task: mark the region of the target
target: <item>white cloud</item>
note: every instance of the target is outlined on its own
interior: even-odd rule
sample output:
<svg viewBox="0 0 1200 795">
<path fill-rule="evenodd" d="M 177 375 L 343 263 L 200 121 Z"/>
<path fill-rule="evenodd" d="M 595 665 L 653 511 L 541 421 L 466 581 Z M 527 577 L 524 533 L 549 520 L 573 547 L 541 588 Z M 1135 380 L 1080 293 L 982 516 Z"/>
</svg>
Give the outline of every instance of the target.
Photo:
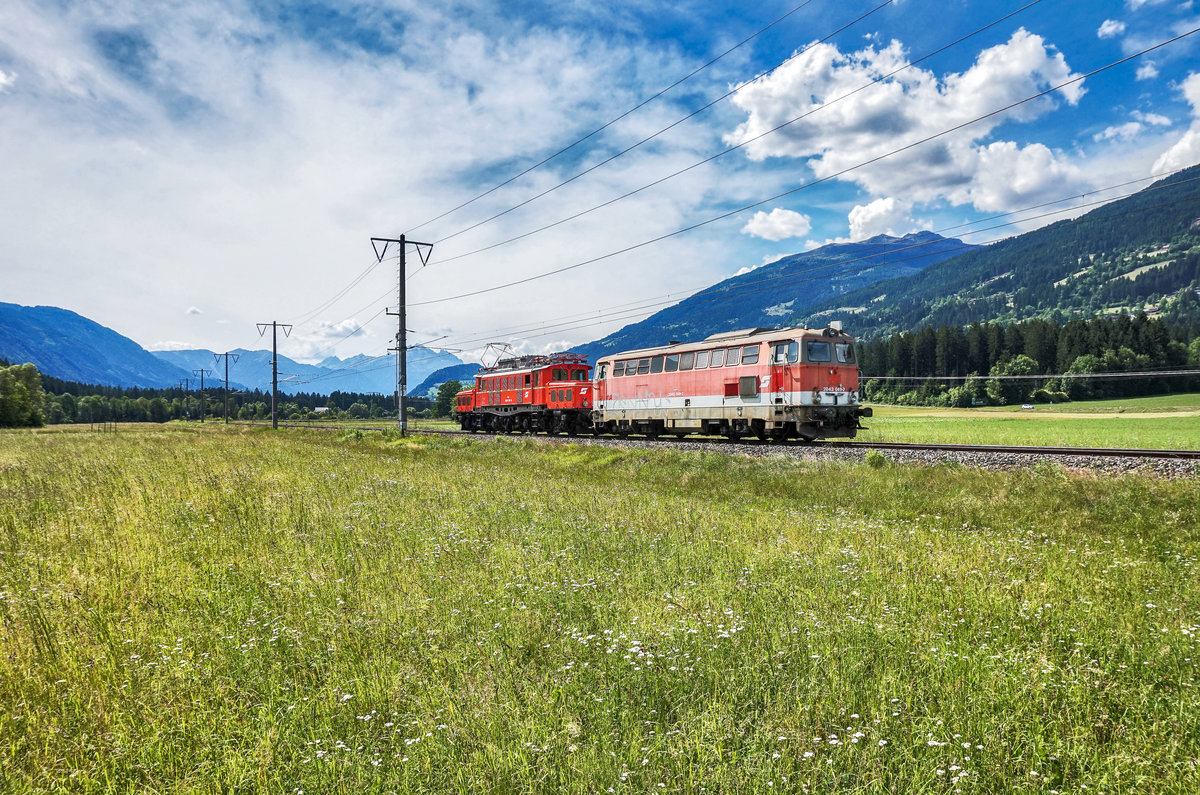
<svg viewBox="0 0 1200 795">
<path fill-rule="evenodd" d="M 1138 122 L 1129 122 L 1124 124 L 1115 126 L 1110 126 L 1101 132 L 1094 135 L 1093 140 L 1100 142 L 1110 140 L 1131 141 L 1143 130 L 1143 125 Z"/>
<path fill-rule="evenodd" d="M 1151 173 L 1173 172 L 1200 163 L 1200 73 L 1192 73 L 1177 87 L 1192 107 L 1193 118 L 1190 128 L 1168 149 L 1155 162 Z"/>
<path fill-rule="evenodd" d="M 1098 37 L 1102 39 L 1114 38 L 1124 33 L 1126 29 L 1126 25 L 1124 22 L 1107 19 L 1103 21 L 1097 32 Z"/>
<path fill-rule="evenodd" d="M 1039 36 L 1020 29 L 1005 43 L 982 51 L 968 70 L 940 78 L 925 70 L 908 69 L 842 101 L 835 100 L 905 64 L 906 55 L 897 41 L 882 49 L 870 47 L 845 55 L 832 45 L 818 45 L 734 95 L 734 101 L 749 117 L 725 139 L 731 143 L 745 142 L 799 116 L 805 117 L 745 147 L 749 157 L 756 160 L 777 157 L 803 158 L 817 176 L 851 181 L 875 195 L 904 195 L 907 201 L 972 203 L 981 210 L 1010 209 L 1010 200 L 1025 205 L 1086 183 L 1080 171 L 1042 144 L 982 143 L 1003 121 L 1030 122 L 1059 106 L 1052 96 L 1042 97 L 894 155 L 902 147 L 934 136 L 1077 77 L 1063 58 Z M 1080 81 L 1055 93 L 1070 104 L 1077 104 L 1085 92 Z M 1036 165 L 1039 171 L 1003 171 L 1003 169 Z"/>
<path fill-rule="evenodd" d="M 903 226 L 911 226 L 909 215 L 912 205 L 892 197 L 878 198 L 866 205 L 855 206 L 848 215 L 849 225 L 849 240 L 860 241 L 881 234 L 896 235 L 905 233 L 895 231 Z"/>
<path fill-rule="evenodd" d="M 1134 110 L 1131 115 L 1134 119 L 1143 123 L 1158 126 L 1170 126 L 1172 123 L 1170 119 L 1163 115 L 1155 113 L 1147 113 Z"/>
<path fill-rule="evenodd" d="M 3 93 L 13 86 L 16 80 L 17 76 L 15 73 L 8 73 L 0 69 L 0 93 Z"/>
<path fill-rule="evenodd" d="M 0 126 L 5 188 L 0 194 L 0 233 L 5 241 L 0 283 L 19 286 L 5 300 L 66 306 L 138 340 L 170 340 L 182 306 L 206 309 L 189 317 L 188 335 L 216 350 L 262 346 L 255 322 L 299 320 L 374 261 L 368 238 L 409 231 L 418 239 L 435 241 L 558 183 L 595 152 L 585 147 L 441 221 L 412 229 L 529 164 L 531 153 L 574 141 L 695 66 L 672 46 L 647 47 L 634 36 L 608 39 L 588 29 L 532 24 L 493 5 L 460 14 L 439 4 L 403 3 L 403 36 L 384 42 L 397 50 L 382 55 L 347 46 L 325 46 L 245 9 L 243 3 L 169 6 L 159 2 L 81 3 L 51 8 L 37 0 L 8 0 L 0 30 L 5 73 L 20 72 L 19 90 L 4 94 Z M 686 136 L 667 137 L 481 229 L 438 243 L 428 268 L 411 267 L 408 295 L 414 342 L 436 337 L 518 339 L 513 306 L 554 306 L 564 294 L 595 295 L 592 311 L 613 304 L 610 294 L 589 289 L 598 277 L 636 286 L 640 297 L 679 291 L 679 262 L 688 262 L 687 280 L 701 286 L 724 276 L 728 252 L 711 242 L 730 230 L 707 229 L 514 289 L 424 306 L 419 304 L 595 258 L 623 244 L 660 237 L 707 213 L 712 204 L 751 192 L 751 177 L 704 168 L 531 239 L 448 264 L 442 262 L 644 186 L 648 177 L 680 170 L 713 151 L 717 133 L 703 128 Z M 388 262 L 372 271 L 344 299 L 315 316 L 331 323 L 356 314 L 370 333 L 351 335 L 334 353 L 382 354 L 395 324 L 381 310 L 395 307 L 396 264 Z M 140 32 L 157 54 L 144 82 L 131 81 L 97 53 L 93 33 L 106 27 Z M 680 118 L 669 97 L 606 129 L 600 147 L 623 146 Z M 316 352 L 334 340 L 314 320 L 280 343 L 282 354 Z M 577 344 L 616 329 L 619 319 L 571 331 Z M 699 93 L 724 91 L 726 75 L 703 75 L 690 88 Z M 178 272 L 204 278 L 170 278 L 161 265 L 168 254 Z M 67 242 L 46 239 L 47 228 L 72 228 Z M 533 346 L 561 344 L 562 333 L 534 338 Z M 75 276 L 68 262 L 88 261 L 87 272 Z M 363 29 L 390 31 L 364 18 Z"/>
<path fill-rule="evenodd" d="M 195 350 L 204 347 L 188 342 L 173 340 L 163 340 L 145 346 L 145 349 L 152 352 L 157 351 L 170 351 Z"/>
<path fill-rule="evenodd" d="M 203 314 L 203 311 L 199 308 L 193 305 L 192 304 L 185 312 L 185 314 L 191 316 L 195 316 Z"/>
<path fill-rule="evenodd" d="M 762 238 L 774 242 L 784 239 L 805 236 L 812 228 L 811 219 L 807 216 L 797 212 L 781 208 L 774 208 L 769 214 L 763 211 L 758 211 L 746 224 L 741 231 L 746 234 Z"/>
<path fill-rule="evenodd" d="M 1152 79 L 1159 75 L 1159 70 L 1156 63 L 1152 61 L 1146 61 L 1139 65 L 1135 74 L 1136 80 L 1141 81 Z"/>
<path fill-rule="evenodd" d="M 290 339 L 289 354 L 292 358 L 305 363 L 314 363 L 336 354 L 335 346 L 348 338 L 363 336 L 368 333 L 355 317 L 336 322 L 320 321 L 313 325 L 295 329 Z M 409 338 L 410 344 L 416 340 Z"/>
</svg>

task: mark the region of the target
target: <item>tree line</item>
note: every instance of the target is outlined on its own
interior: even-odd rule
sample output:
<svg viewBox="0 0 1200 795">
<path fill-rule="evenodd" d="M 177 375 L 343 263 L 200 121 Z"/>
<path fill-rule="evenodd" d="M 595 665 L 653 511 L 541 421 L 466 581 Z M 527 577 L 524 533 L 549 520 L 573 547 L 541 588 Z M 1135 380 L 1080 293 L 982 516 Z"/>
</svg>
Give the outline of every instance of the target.
<svg viewBox="0 0 1200 795">
<path fill-rule="evenodd" d="M 63 380 L 42 374 L 31 364 L 11 365 L 0 359 L 0 427 L 38 427 L 49 424 L 124 422 L 165 422 L 173 420 L 197 420 L 202 416 L 211 419 L 224 417 L 227 406 L 220 389 L 207 390 L 204 394 L 176 387 L 163 389 L 93 385 Z M 394 396 L 388 395 L 335 391 L 329 394 L 301 393 L 280 396 L 277 415 L 284 420 L 395 418 Z M 228 396 L 228 415 L 231 420 L 264 420 L 270 418 L 271 393 L 258 390 L 230 392 Z M 410 414 L 421 416 L 432 413 L 433 401 L 419 397 L 408 397 L 407 402 Z"/>
<path fill-rule="evenodd" d="M 865 399 L 877 402 L 918 405 L 962 406 L 1126 397 L 1200 390 L 1200 375 L 1122 377 L 1116 374 L 1200 368 L 1200 323 L 1175 323 L 1136 314 L 1074 319 L 1064 323 L 1040 319 L 1016 323 L 978 322 L 965 327 L 945 325 L 867 339 L 857 346 Z"/>
</svg>

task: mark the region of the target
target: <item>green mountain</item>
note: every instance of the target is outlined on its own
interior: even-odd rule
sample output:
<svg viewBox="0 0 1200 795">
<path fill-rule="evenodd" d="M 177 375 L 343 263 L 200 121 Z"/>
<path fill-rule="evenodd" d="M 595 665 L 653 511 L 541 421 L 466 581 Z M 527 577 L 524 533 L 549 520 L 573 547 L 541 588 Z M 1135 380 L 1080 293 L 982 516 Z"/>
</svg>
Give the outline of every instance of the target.
<svg viewBox="0 0 1200 795">
<path fill-rule="evenodd" d="M 572 349 L 593 360 L 612 352 L 666 344 L 671 340 L 698 340 L 719 332 L 752 327 L 772 327 L 788 325 L 789 319 L 815 305 L 841 301 L 838 297 L 885 279 L 909 279 L 939 262 L 977 247 L 955 239 L 944 238 L 929 232 L 918 232 L 899 238 L 883 234 L 857 243 L 830 244 L 805 253 L 790 255 L 753 270 L 748 270 L 703 290 L 639 322 L 628 325 L 599 340 Z"/>
<path fill-rule="evenodd" d="M 1200 287 L 1200 165 L 1176 173 L 1127 198 L 1112 202 L 1076 219 L 1064 221 L 961 254 L 929 266 L 917 274 L 881 281 L 824 301 L 808 310 L 795 313 L 789 320 L 816 326 L 832 318 L 844 319 L 847 329 L 862 337 L 890 334 L 930 326 L 965 326 L 979 321 L 1016 321 L 1040 318 L 1064 322 L 1072 318 L 1122 312 L 1170 315 L 1181 307 L 1180 296 Z"/>
</svg>

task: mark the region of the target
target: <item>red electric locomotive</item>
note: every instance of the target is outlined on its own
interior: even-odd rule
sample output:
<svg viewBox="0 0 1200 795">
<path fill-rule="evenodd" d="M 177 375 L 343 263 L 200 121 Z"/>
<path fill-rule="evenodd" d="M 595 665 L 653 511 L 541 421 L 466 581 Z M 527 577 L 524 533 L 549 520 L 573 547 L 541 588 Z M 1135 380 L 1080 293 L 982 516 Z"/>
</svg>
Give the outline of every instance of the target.
<svg viewBox="0 0 1200 795">
<path fill-rule="evenodd" d="M 534 355 L 502 359 L 492 367 L 482 369 L 476 376 L 474 385 L 459 392 L 456 399 L 457 418 L 463 430 L 495 432 L 537 432 L 574 434 L 591 430 L 592 385 L 590 379 L 590 368 L 585 357 L 571 353 L 558 353 L 547 356 Z"/>
<path fill-rule="evenodd" d="M 656 436 L 665 432 L 681 437 L 693 433 L 739 437 L 753 435 L 763 439 L 854 437 L 863 417 L 871 416 L 871 408 L 859 406 L 859 377 L 852 338 L 843 332 L 839 322 L 824 328 L 751 329 L 715 334 L 702 341 L 624 352 L 600 359 L 596 366 L 593 423 L 597 432 Z"/>
</svg>

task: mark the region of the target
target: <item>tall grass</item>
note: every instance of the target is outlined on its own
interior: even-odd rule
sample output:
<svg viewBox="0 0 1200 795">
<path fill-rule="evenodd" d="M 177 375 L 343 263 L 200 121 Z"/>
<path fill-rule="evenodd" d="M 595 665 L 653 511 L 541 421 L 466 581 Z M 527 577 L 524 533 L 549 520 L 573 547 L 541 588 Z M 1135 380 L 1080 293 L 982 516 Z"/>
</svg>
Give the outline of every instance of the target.
<svg viewBox="0 0 1200 795">
<path fill-rule="evenodd" d="M 1200 789 L 1200 705 L 1196 690 L 1200 596 L 1196 573 L 1200 496 L 1198 482 L 1077 476 L 1052 466 L 1021 472 L 751 460 L 704 453 L 642 452 L 523 441 L 362 437 L 209 428 L 202 432 L 142 429 L 114 434 L 0 434 L 0 790 L 95 792 L 954 792 L 1188 792 Z"/>
</svg>

